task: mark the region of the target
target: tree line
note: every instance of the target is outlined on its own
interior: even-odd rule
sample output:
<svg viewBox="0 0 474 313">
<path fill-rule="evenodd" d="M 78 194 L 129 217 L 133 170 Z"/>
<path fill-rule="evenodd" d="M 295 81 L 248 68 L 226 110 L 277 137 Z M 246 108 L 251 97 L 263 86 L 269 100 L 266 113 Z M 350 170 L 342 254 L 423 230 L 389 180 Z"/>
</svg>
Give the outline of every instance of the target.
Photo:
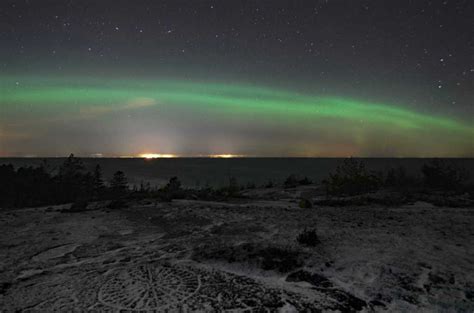
<svg viewBox="0 0 474 313">
<path fill-rule="evenodd" d="M 107 183 L 104 178 L 101 167 L 97 164 L 92 171 L 87 171 L 82 161 L 71 154 L 58 169 L 51 171 L 45 163 L 38 167 L 21 167 L 16 169 L 11 165 L 0 165 L 0 207 L 29 207 L 69 203 L 86 203 L 90 201 L 109 200 L 117 200 L 119 204 L 127 199 L 135 199 L 152 198 L 162 201 L 170 201 L 174 199 L 194 199 L 218 201 L 239 197 L 243 197 L 241 191 L 256 188 L 255 184 L 240 185 L 234 177 L 229 178 L 228 185 L 217 188 L 207 186 L 197 189 L 183 188 L 177 177 L 172 177 L 165 186 L 152 188 L 149 183 L 143 183 L 130 189 L 124 172 L 116 171 Z M 368 170 L 363 161 L 353 158 L 342 160 L 340 165 L 322 183 L 327 195 L 344 196 L 358 195 L 372 192 L 382 189 L 396 190 L 405 193 L 411 193 L 417 191 L 430 192 L 469 193 L 474 200 L 474 184 L 469 182 L 469 174 L 467 170 L 450 162 L 435 159 L 423 165 L 420 172 L 421 177 L 410 176 L 403 167 L 389 169 L 385 172 L 376 172 Z M 283 188 L 290 188 L 313 183 L 309 178 L 290 175 L 283 183 Z M 261 188 L 271 188 L 276 185 L 271 181 Z"/>
<path fill-rule="evenodd" d="M 11 164 L 5 165 L 0 165 L 0 207 L 24 207 L 66 203 L 80 201 L 100 200 L 120 197 L 128 192 L 128 185 L 126 176 L 121 170 L 114 173 L 108 184 L 105 181 L 100 165 L 96 165 L 93 171 L 87 171 L 82 161 L 71 154 L 56 171 L 50 171 L 46 164 L 36 167 L 29 166 L 16 169 Z"/>
</svg>

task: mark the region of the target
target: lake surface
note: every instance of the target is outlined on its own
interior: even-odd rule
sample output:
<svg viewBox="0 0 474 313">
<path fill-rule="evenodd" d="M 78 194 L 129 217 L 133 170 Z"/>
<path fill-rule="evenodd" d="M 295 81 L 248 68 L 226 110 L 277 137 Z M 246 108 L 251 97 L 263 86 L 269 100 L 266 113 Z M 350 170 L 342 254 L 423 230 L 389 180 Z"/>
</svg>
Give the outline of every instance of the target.
<svg viewBox="0 0 474 313">
<path fill-rule="evenodd" d="M 206 184 L 214 186 L 224 185 L 228 183 L 230 177 L 235 177 L 239 183 L 244 184 L 252 182 L 258 185 L 263 184 L 269 181 L 281 182 L 291 174 L 306 176 L 315 181 L 321 181 L 342 162 L 343 158 L 231 158 L 227 159 L 221 158 L 179 158 L 163 159 L 121 158 L 81 158 L 87 169 L 92 170 L 98 163 L 102 168 L 106 179 L 110 178 L 115 171 L 120 170 L 124 171 L 130 183 L 139 185 L 141 181 L 148 182 L 153 185 L 161 185 L 167 182 L 170 177 L 177 176 L 185 186 L 205 186 Z M 422 158 L 361 158 L 370 170 L 383 170 L 393 167 L 403 166 L 411 175 L 419 175 L 419 171 L 422 165 L 431 160 Z M 12 164 L 16 167 L 27 166 L 38 166 L 46 162 L 48 168 L 52 171 L 56 170 L 66 158 L 0 158 L 0 164 Z M 463 167 L 471 173 L 471 180 L 474 175 L 474 158 L 460 158 L 448 160 Z"/>
</svg>

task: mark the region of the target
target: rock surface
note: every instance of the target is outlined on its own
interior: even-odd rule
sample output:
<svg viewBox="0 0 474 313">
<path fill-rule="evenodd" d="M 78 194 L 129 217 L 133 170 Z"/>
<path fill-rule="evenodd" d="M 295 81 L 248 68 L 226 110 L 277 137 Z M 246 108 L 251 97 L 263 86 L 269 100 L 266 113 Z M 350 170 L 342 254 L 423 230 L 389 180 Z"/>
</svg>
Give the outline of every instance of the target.
<svg viewBox="0 0 474 313">
<path fill-rule="evenodd" d="M 255 198 L 222 203 L 191 200 L 175 200 L 169 203 L 160 203 L 153 200 L 131 202 L 126 209 L 110 210 L 105 203 L 98 203 L 81 212 L 70 212 L 63 206 L 0 211 L 0 311 L 50 312 L 55 311 L 137 312 L 168 311 L 195 312 L 221 311 L 236 312 L 265 311 L 273 312 L 336 311 L 346 312 L 397 311 L 446 311 L 469 312 L 474 310 L 474 209 L 435 207 L 422 202 L 398 207 L 358 206 L 301 208 L 298 201 L 301 191 L 296 188 L 291 190 L 254 191 Z M 304 228 L 316 228 L 320 242 L 316 247 L 301 246 L 295 239 Z"/>
</svg>

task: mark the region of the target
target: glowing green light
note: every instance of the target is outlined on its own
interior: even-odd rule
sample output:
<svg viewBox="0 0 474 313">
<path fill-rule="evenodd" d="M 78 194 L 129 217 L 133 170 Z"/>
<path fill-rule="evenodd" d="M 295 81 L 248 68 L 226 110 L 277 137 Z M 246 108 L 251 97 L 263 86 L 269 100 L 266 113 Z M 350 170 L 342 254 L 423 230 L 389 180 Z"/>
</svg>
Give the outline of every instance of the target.
<svg viewBox="0 0 474 313">
<path fill-rule="evenodd" d="M 57 110 L 74 112 L 78 109 L 99 106 L 106 106 L 112 110 L 137 99 L 152 99 L 154 104 L 150 109 L 168 107 L 220 114 L 230 118 L 257 118 L 287 125 L 310 127 L 330 119 L 356 125 L 363 123 L 363 127 L 375 127 L 382 130 L 402 130 L 441 133 L 470 141 L 474 136 L 474 127 L 464 122 L 450 118 L 423 114 L 407 108 L 391 105 L 370 103 L 336 97 L 321 97 L 268 88 L 240 85 L 201 83 L 182 81 L 146 80 L 138 80 L 67 79 L 20 77 L 2 77 L 0 81 L 0 102 L 3 112 L 14 112 L 26 107 L 37 115 L 43 112 L 53 113 Z"/>
</svg>

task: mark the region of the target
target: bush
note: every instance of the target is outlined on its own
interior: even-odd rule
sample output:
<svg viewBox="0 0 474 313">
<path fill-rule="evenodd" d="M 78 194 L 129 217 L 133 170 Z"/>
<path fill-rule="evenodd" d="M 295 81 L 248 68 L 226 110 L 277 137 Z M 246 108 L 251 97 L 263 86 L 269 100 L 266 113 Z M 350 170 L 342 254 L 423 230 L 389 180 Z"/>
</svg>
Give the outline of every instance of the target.
<svg viewBox="0 0 474 313">
<path fill-rule="evenodd" d="M 275 186 L 274 182 L 270 180 L 262 187 L 267 188 L 274 188 Z"/>
<path fill-rule="evenodd" d="M 337 167 L 335 174 L 330 174 L 328 179 L 324 180 L 323 183 L 325 185 L 327 194 L 340 195 L 354 195 L 361 194 L 377 190 L 381 184 L 381 179 L 374 173 L 367 171 L 363 162 L 353 158 L 349 158 L 344 160 L 342 164 Z"/>
<path fill-rule="evenodd" d="M 303 264 L 300 252 L 289 248 L 273 246 L 259 246 L 255 244 L 247 243 L 235 246 L 226 246 L 205 245 L 197 248 L 194 252 L 193 257 L 198 260 L 205 260 L 209 259 L 220 260 L 224 260 L 230 263 L 238 262 L 256 266 L 267 271 L 272 270 L 277 271 L 282 273 L 286 273 L 302 266 Z"/>
<path fill-rule="evenodd" d="M 425 186 L 434 189 L 455 190 L 460 188 L 467 182 L 469 178 L 469 174 L 466 169 L 459 167 L 452 163 L 437 159 L 435 159 L 429 163 L 422 166 L 421 171 L 423 175 L 423 179 Z"/>
<path fill-rule="evenodd" d="M 321 243 L 320 242 L 316 229 L 306 229 L 305 227 L 305 230 L 297 236 L 296 241 L 300 244 L 312 247 L 316 246 Z"/>
<path fill-rule="evenodd" d="M 173 199 L 180 199 L 185 197 L 185 191 L 181 188 L 181 184 L 180 180 L 176 177 L 172 177 L 166 185 L 162 189 L 162 196 L 163 200 L 170 201 Z"/>
<path fill-rule="evenodd" d="M 288 176 L 284 182 L 284 187 L 287 188 L 293 188 L 302 185 L 308 185 L 312 183 L 311 180 L 306 177 L 301 178 L 296 175 L 292 174 L 293 175 Z"/>
</svg>

